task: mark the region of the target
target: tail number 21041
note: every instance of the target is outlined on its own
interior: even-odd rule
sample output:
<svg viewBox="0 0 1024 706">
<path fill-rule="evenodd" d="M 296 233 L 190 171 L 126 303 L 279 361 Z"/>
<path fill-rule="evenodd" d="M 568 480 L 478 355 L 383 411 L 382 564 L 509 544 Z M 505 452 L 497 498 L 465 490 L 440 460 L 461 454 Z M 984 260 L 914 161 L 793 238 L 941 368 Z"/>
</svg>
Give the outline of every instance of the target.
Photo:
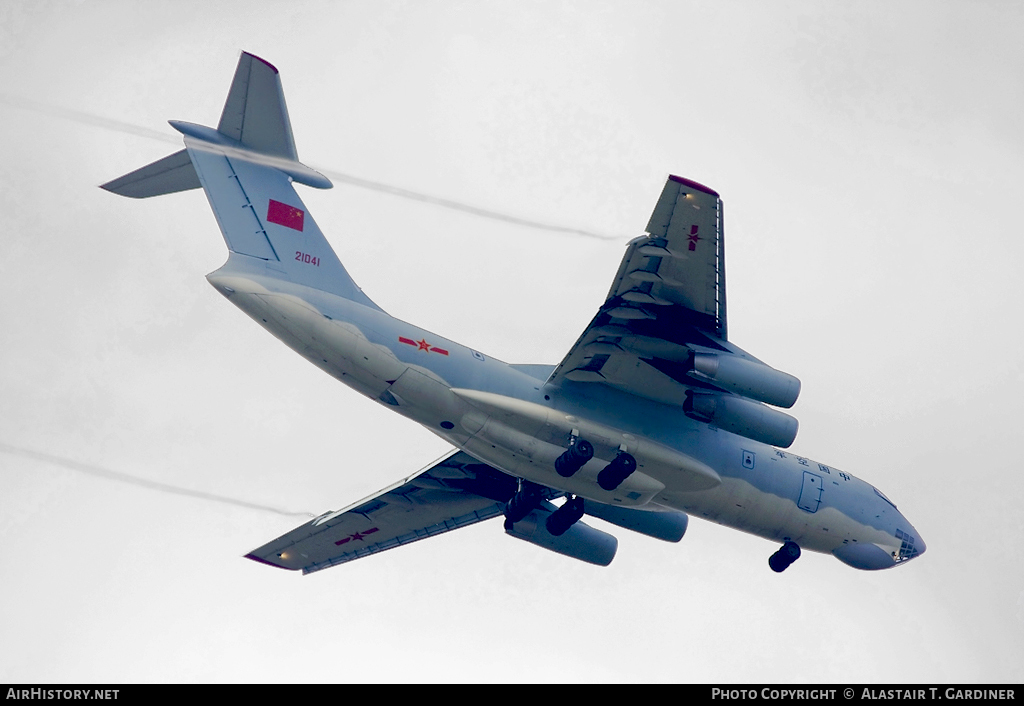
<svg viewBox="0 0 1024 706">
<path fill-rule="evenodd" d="M 294 260 L 305 263 L 313 265 L 319 267 L 319 257 L 313 256 L 309 254 L 298 251 L 296 251 Z"/>
</svg>

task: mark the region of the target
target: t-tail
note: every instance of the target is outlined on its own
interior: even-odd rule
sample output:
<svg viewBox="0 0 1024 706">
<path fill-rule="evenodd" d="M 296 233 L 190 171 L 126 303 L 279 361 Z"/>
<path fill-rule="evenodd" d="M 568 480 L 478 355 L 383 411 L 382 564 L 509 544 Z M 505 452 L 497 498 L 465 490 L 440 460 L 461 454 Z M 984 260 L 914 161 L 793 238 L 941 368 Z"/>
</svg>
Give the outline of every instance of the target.
<svg viewBox="0 0 1024 706">
<path fill-rule="evenodd" d="M 249 53 L 242 52 L 217 129 L 180 121 L 169 121 L 184 137 L 185 149 L 102 185 L 105 190 L 133 198 L 144 198 L 203 187 L 230 252 L 229 263 L 250 270 L 265 271 L 266 275 L 335 294 L 377 309 L 352 280 L 292 186 L 292 181 L 323 189 L 332 187 L 330 180 L 299 162 L 278 70 L 273 65 Z"/>
</svg>

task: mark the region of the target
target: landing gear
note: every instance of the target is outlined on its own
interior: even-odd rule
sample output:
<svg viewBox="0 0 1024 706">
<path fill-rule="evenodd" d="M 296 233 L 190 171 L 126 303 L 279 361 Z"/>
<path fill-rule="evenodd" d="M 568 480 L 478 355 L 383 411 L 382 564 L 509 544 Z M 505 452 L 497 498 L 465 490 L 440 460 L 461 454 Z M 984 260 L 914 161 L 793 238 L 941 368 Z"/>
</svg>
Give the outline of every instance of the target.
<svg viewBox="0 0 1024 706">
<path fill-rule="evenodd" d="M 573 436 L 570 442 L 568 449 L 555 460 L 555 468 L 559 475 L 565 478 L 569 478 L 574 474 L 594 456 L 594 449 L 591 443 L 586 440 Z"/>
<path fill-rule="evenodd" d="M 546 527 L 549 533 L 557 537 L 562 535 L 573 525 L 582 518 L 584 511 L 584 499 L 576 496 L 570 496 L 563 505 L 553 513 L 549 515 L 546 521 Z"/>
<path fill-rule="evenodd" d="M 778 573 L 781 573 L 800 557 L 801 553 L 800 547 L 795 543 L 791 541 L 787 541 L 784 545 L 769 558 L 769 565 L 772 570 Z"/>
<path fill-rule="evenodd" d="M 506 531 L 511 531 L 515 523 L 523 519 L 538 506 L 543 498 L 542 493 L 543 487 L 533 482 L 522 480 L 517 491 L 507 503 L 504 511 L 505 519 L 504 527 Z"/>
<path fill-rule="evenodd" d="M 598 482 L 601 488 L 607 491 L 615 490 L 625 479 L 635 471 L 637 467 L 637 463 L 634 457 L 624 451 L 620 451 L 615 459 L 604 468 L 598 475 Z"/>
</svg>

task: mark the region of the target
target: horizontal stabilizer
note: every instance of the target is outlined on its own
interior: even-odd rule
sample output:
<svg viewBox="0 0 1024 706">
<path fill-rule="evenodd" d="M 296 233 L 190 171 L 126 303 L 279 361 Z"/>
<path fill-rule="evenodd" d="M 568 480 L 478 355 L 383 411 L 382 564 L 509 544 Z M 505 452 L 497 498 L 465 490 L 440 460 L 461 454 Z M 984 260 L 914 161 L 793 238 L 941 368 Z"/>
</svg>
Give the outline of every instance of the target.
<svg viewBox="0 0 1024 706">
<path fill-rule="evenodd" d="M 123 196 L 134 198 L 143 198 L 200 188 L 201 183 L 186 150 L 182 150 L 102 185 L 101 188 Z"/>
</svg>

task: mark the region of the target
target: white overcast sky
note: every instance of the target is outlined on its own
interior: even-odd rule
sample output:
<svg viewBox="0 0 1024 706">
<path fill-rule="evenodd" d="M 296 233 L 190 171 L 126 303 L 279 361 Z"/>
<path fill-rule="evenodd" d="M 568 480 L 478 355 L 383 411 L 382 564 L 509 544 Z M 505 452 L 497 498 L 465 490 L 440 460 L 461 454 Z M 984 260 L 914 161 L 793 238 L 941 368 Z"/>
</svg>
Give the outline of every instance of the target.
<svg viewBox="0 0 1024 706">
<path fill-rule="evenodd" d="M 0 3 L 0 537 L 0 682 L 266 681 L 1019 682 L 1024 678 L 1024 532 L 1021 195 L 1024 191 L 1024 5 L 1012 2 L 181 2 L 13 2 Z M 769 542 L 696 520 L 678 546 L 617 530 L 620 552 L 610 568 L 592 568 L 507 537 L 497 520 L 306 577 L 240 558 L 303 519 L 111 479 L 103 470 L 248 503 L 316 513 L 344 506 L 421 467 L 445 451 L 445 443 L 319 372 L 247 319 L 203 280 L 227 255 L 205 197 L 198 191 L 139 201 L 115 197 L 96 186 L 180 148 L 168 118 L 216 125 L 240 49 L 264 57 L 281 70 L 300 157 L 314 166 L 514 215 L 614 236 L 607 241 L 516 226 L 345 185 L 299 192 L 356 280 L 391 314 L 510 362 L 559 362 L 603 300 L 627 239 L 641 233 L 669 172 L 718 189 L 727 207 L 730 339 L 803 382 L 796 452 L 852 472 L 886 491 L 927 540 L 927 555 L 891 572 L 860 573 L 825 555 L 808 554 L 781 576 L 768 570 Z"/>
</svg>

